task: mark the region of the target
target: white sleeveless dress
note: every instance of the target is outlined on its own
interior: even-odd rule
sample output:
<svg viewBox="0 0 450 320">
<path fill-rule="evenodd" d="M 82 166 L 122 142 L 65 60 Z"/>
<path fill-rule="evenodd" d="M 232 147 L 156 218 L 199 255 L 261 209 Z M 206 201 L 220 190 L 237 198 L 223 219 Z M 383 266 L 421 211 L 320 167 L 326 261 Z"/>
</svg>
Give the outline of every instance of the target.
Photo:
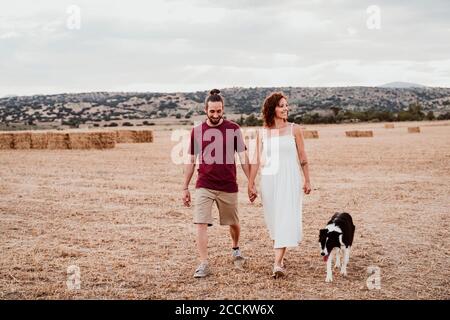
<svg viewBox="0 0 450 320">
<path fill-rule="evenodd" d="M 303 197 L 301 176 L 295 139 L 293 132 L 293 123 L 290 126 L 290 134 L 270 137 L 267 134 L 270 129 L 263 128 L 261 137 L 262 145 L 262 155 L 263 163 L 261 169 L 261 194 L 265 221 L 269 231 L 271 239 L 274 240 L 274 248 L 293 247 L 298 246 L 302 239 L 302 205 Z"/>
</svg>

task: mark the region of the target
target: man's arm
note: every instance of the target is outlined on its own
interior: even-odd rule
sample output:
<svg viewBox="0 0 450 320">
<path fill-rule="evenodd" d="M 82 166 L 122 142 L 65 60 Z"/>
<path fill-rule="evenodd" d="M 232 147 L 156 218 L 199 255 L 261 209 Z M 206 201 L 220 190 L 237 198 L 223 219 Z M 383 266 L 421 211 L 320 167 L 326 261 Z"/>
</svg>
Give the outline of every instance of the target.
<svg viewBox="0 0 450 320">
<path fill-rule="evenodd" d="M 247 147 L 246 147 L 243 139 L 242 130 L 239 128 L 237 132 L 238 133 L 236 139 L 237 144 L 235 148 L 238 154 L 242 169 L 248 180 L 250 176 L 250 166 L 248 154 Z"/>
<path fill-rule="evenodd" d="M 191 155 L 190 154 L 188 163 L 185 166 L 184 174 L 183 195 L 183 202 L 185 206 L 190 207 L 191 201 L 191 197 L 188 187 L 189 189 L 189 184 L 193 175 L 195 168 L 196 164 L 195 163 L 196 156 L 195 155 Z"/>
<path fill-rule="evenodd" d="M 250 177 L 250 166 L 248 154 L 247 150 L 244 151 L 239 153 L 238 153 L 242 169 L 248 180 Z"/>
<path fill-rule="evenodd" d="M 238 153 L 240 158 L 242 170 L 243 170 L 248 180 L 248 192 L 249 200 L 252 202 L 256 199 L 257 195 L 255 185 L 250 182 L 251 180 L 251 173 L 253 166 L 250 164 L 247 150 L 240 153 Z"/>
</svg>

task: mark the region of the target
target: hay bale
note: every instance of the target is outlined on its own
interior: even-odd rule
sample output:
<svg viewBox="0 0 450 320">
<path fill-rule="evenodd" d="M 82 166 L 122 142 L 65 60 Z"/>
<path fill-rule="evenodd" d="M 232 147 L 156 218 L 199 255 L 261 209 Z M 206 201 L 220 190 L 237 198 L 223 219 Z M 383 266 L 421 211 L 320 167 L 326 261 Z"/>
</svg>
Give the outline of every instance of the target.
<svg viewBox="0 0 450 320">
<path fill-rule="evenodd" d="M 303 133 L 304 138 L 307 139 L 315 138 L 319 138 L 318 131 L 316 130 L 304 130 Z"/>
<path fill-rule="evenodd" d="M 69 149 L 70 143 L 69 134 L 67 133 L 60 133 L 48 132 L 47 135 L 47 142 L 48 140 L 47 147 L 49 149 Z"/>
<path fill-rule="evenodd" d="M 133 131 L 131 130 L 119 130 L 117 131 L 116 132 L 116 142 L 119 143 L 132 143 L 134 142 L 133 135 Z"/>
<path fill-rule="evenodd" d="M 16 149 L 30 149 L 31 147 L 31 133 L 27 132 L 21 132 L 17 133 L 13 133 L 13 148 Z"/>
<path fill-rule="evenodd" d="M 115 147 L 116 139 L 116 132 L 74 132 L 68 133 L 56 132 L 32 133 L 28 132 L 22 133 L 16 133 L 0 134 L 0 149 L 82 149 L 107 149 Z M 149 140 L 148 133 L 143 136 L 138 136 L 138 139 L 145 140 Z"/>
<path fill-rule="evenodd" d="M 31 148 L 34 149 L 46 149 L 48 146 L 48 136 L 46 132 L 42 132 L 44 133 L 31 133 Z"/>
<path fill-rule="evenodd" d="M 153 135 L 151 130 L 139 130 L 141 131 L 136 131 L 134 135 L 134 142 L 137 143 L 142 143 L 153 142 Z"/>
<path fill-rule="evenodd" d="M 373 137 L 373 131 L 368 131 L 354 130 L 352 131 L 347 131 L 345 132 L 347 137 Z"/>
<path fill-rule="evenodd" d="M 13 134 L 7 133 L 0 133 L 0 149 L 13 149 Z"/>
<path fill-rule="evenodd" d="M 69 144 L 68 149 L 106 149 L 115 147 L 116 135 L 114 132 L 74 132 L 69 134 Z"/>
<path fill-rule="evenodd" d="M 387 129 L 393 129 L 394 128 L 394 124 L 390 123 L 386 124 L 383 126 Z"/>
<path fill-rule="evenodd" d="M 91 149 L 92 147 L 91 141 L 89 137 L 89 133 L 87 132 L 73 132 L 69 133 L 68 134 L 68 140 L 69 138 L 68 145 L 68 149 Z"/>
<path fill-rule="evenodd" d="M 153 134 L 151 130 L 120 130 L 116 131 L 116 142 L 119 143 L 140 143 L 153 142 Z"/>
<path fill-rule="evenodd" d="M 420 127 L 408 127 L 408 133 L 420 133 Z"/>
<path fill-rule="evenodd" d="M 94 132 L 92 136 L 95 142 L 103 149 L 105 149 L 114 148 L 116 144 L 116 133 L 112 132 Z"/>
<path fill-rule="evenodd" d="M 358 131 L 358 137 L 373 137 L 373 131 L 369 130 L 371 131 Z"/>
</svg>

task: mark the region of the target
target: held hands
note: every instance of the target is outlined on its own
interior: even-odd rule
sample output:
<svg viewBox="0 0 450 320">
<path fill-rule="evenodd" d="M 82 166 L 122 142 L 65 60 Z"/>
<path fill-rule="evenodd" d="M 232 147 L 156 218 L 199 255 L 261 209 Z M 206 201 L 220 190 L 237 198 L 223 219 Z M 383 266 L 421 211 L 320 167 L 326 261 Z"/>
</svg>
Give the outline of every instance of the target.
<svg viewBox="0 0 450 320">
<path fill-rule="evenodd" d="M 252 201 L 252 204 L 257 197 L 257 192 L 256 188 L 254 184 L 249 183 L 248 186 L 248 196 L 251 203 Z"/>
<path fill-rule="evenodd" d="M 190 193 L 188 189 L 184 189 L 183 191 L 183 195 L 182 199 L 184 204 L 186 207 L 190 207 L 191 201 L 191 197 Z"/>
<path fill-rule="evenodd" d="M 304 182 L 303 190 L 305 194 L 310 194 L 311 191 L 311 187 L 310 182 Z"/>
</svg>

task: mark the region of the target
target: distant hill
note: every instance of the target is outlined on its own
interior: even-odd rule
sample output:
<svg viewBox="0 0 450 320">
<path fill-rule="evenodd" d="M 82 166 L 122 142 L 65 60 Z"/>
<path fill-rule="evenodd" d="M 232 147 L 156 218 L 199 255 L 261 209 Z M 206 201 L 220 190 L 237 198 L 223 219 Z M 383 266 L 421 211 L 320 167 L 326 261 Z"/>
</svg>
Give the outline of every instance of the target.
<svg viewBox="0 0 450 320">
<path fill-rule="evenodd" d="M 419 84 L 407 82 L 389 82 L 391 83 L 387 83 L 380 86 L 378 87 L 385 88 L 425 88 L 426 86 Z"/>
<path fill-rule="evenodd" d="M 0 123 L 14 123 L 31 124 L 39 122 L 56 123 L 71 125 L 100 123 L 102 125 L 116 121 L 141 120 L 172 117 L 178 119 L 188 119 L 203 113 L 205 99 L 209 91 L 198 91 L 183 93 L 132 92 L 92 92 L 88 93 L 20 96 L 5 97 L 0 99 Z M 222 93 L 225 99 L 225 110 L 227 114 L 259 114 L 264 100 L 271 92 L 282 91 L 289 99 L 290 115 L 314 114 L 326 114 L 340 110 L 345 111 L 364 111 L 371 110 L 397 112 L 407 109 L 410 104 L 420 104 L 424 112 L 432 111 L 437 115 L 450 111 L 450 88 L 439 88 L 418 86 L 405 88 L 377 87 L 291 87 L 249 88 L 237 87 L 222 89 Z"/>
</svg>

